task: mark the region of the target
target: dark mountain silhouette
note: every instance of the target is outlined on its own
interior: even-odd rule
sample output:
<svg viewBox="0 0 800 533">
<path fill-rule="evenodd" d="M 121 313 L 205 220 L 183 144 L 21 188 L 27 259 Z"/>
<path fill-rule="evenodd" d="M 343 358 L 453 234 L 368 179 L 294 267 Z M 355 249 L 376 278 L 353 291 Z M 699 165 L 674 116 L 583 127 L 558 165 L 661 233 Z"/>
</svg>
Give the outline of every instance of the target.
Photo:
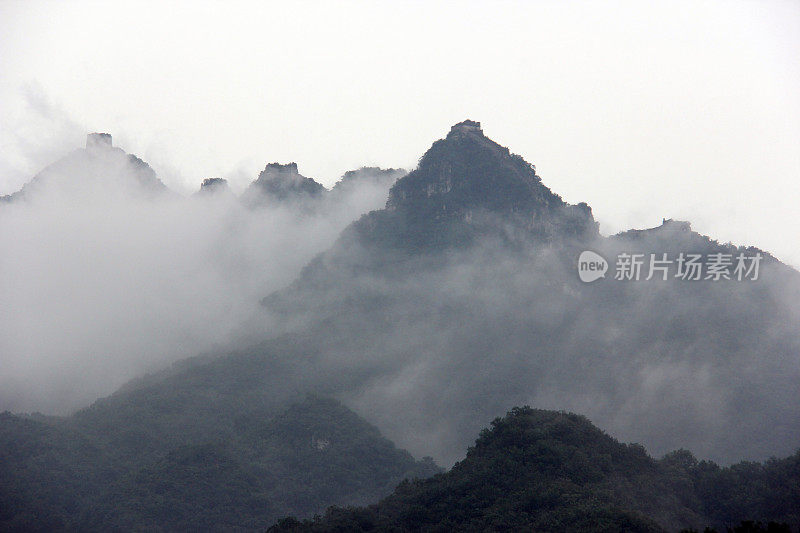
<svg viewBox="0 0 800 533">
<path fill-rule="evenodd" d="M 786 460 L 774 460 L 765 464 L 743 463 L 727 469 L 697 460 L 683 449 L 657 461 L 648 456 L 641 446 L 621 444 L 601 431 L 583 417 L 568 413 L 523 408 L 513 408 L 504 418 L 493 421 L 490 429 L 484 429 L 465 457 L 449 471 L 427 479 L 401 483 L 391 496 L 368 508 L 331 508 L 324 516 L 302 522 L 289 518 L 279 521 L 269 532 L 392 531 L 533 531 L 628 532 L 675 531 L 704 524 L 727 525 L 746 519 L 773 520 L 794 526 L 800 522 L 800 451 Z"/>
<path fill-rule="evenodd" d="M 170 192 L 147 163 L 133 155 L 125 153 L 122 149 L 113 146 L 111 134 L 104 133 L 92 133 L 87 136 L 86 148 L 76 150 L 45 168 L 19 191 L 1 198 L 7 201 L 22 200 L 35 200 L 47 194 L 53 194 L 62 198 L 95 196 L 100 199 L 108 195 L 118 194 L 141 198 L 152 198 L 164 195 Z"/>
</svg>

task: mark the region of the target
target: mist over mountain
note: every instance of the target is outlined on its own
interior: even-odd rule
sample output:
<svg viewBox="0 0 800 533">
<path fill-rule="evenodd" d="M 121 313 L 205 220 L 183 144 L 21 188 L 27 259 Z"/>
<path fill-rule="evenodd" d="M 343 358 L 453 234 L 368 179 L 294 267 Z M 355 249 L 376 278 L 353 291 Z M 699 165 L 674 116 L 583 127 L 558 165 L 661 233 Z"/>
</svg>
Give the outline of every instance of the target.
<svg viewBox="0 0 800 533">
<path fill-rule="evenodd" d="M 134 155 L 125 153 L 122 149 L 113 146 L 111 135 L 106 133 L 92 133 L 87 136 L 86 147 L 74 151 L 45 168 L 40 172 L 18 192 L 0 198 L 6 201 L 20 200 L 37 201 L 43 196 L 51 197 L 55 194 L 61 200 L 84 198 L 91 195 L 116 196 L 122 195 L 138 198 L 152 198 L 167 194 L 168 190 L 148 164 Z"/>
<path fill-rule="evenodd" d="M 421 158 L 417 169 L 395 182 L 405 171 L 364 168 L 345 175 L 336 187 L 317 198 L 264 204 L 258 209 L 247 208 L 232 195 L 204 194 L 191 199 L 84 195 L 40 209 L 34 202 L 12 202 L 0 208 L 4 302 L 2 329 L 4 366 L 1 408 L 65 412 L 110 392 L 136 375 L 199 352 L 214 353 L 217 345 L 247 353 L 261 339 L 292 332 L 296 357 L 291 375 L 275 377 L 303 391 L 323 386 L 416 455 L 432 455 L 444 465 L 455 461 L 481 423 L 513 405 L 530 404 L 585 413 L 619 438 L 643 443 L 655 455 L 683 446 L 704 457 L 723 462 L 790 454 L 798 444 L 800 410 L 794 384 L 800 376 L 798 328 L 800 292 L 797 272 L 755 248 L 734 248 L 693 232 L 688 224 L 667 221 L 662 227 L 601 237 L 588 204 L 569 205 L 545 185 L 531 164 L 485 136 L 477 122 L 458 123 Z M 587 249 L 597 251 L 612 263 L 619 253 L 763 253 L 758 281 L 667 280 L 617 281 L 612 275 L 591 284 L 580 283 L 575 272 L 578 254 Z M 283 173 L 288 184 L 311 183 L 291 165 L 269 165 L 252 186 Z"/>
<path fill-rule="evenodd" d="M 148 164 L 112 145 L 110 134 L 91 134 L 86 147 L 74 151 L 37 174 L 25 187 L 0 205 L 0 409 L 66 414 L 110 393 L 134 377 L 219 346 L 250 344 L 252 337 L 262 338 L 266 329 L 258 302 L 265 294 L 290 284 L 304 264 L 333 243 L 342 229 L 361 214 L 385 204 L 391 182 L 368 179 L 381 169 L 362 171 L 364 177 L 307 212 L 289 200 L 250 209 L 219 180 L 205 181 L 201 194 L 185 198 L 165 188 Z"/>
<path fill-rule="evenodd" d="M 126 166 L 92 166 L 109 148 L 103 136 L 58 180 L 35 179 L 37 189 L 0 205 L 0 301 L 0 352 L 5 371 L 0 376 L 0 409 L 67 414 L 84 407 L 70 417 L 4 415 L 2 429 L 13 456 L 6 477 L 25 490 L 5 496 L 19 512 L 7 519 L 23 524 L 36 505 L 40 465 L 56 464 L 64 479 L 115 480 L 99 497 L 72 485 L 65 491 L 45 481 L 47 509 L 60 525 L 91 524 L 93 528 L 152 526 L 172 512 L 173 527 L 264 527 L 261 517 L 314 513 L 332 503 L 370 503 L 406 474 L 431 470 L 430 460 L 419 465 L 393 445 L 448 467 L 460 460 L 483 425 L 517 404 L 582 413 L 618 440 L 641 443 L 655 458 L 679 448 L 723 464 L 791 455 L 800 447 L 800 274 L 757 247 L 733 247 L 692 231 L 690 223 L 665 218 L 661 226 L 602 237 L 588 203 L 569 204 L 546 186 L 531 163 L 485 136 L 479 123 L 466 119 L 433 144 L 412 171 L 366 167 L 348 173 L 329 191 L 291 165 L 270 163 L 240 198 L 221 181 L 207 180 L 193 197 L 141 194 Z M 637 447 L 619 456 L 640 464 L 621 493 L 578 489 L 578 503 L 603 499 L 598 518 L 611 528 L 624 523 L 645 531 L 718 517 L 701 505 L 651 500 L 647 509 L 629 503 L 639 495 L 627 485 L 647 484 L 656 462 Z M 350 422 L 361 436 L 333 463 L 357 478 L 313 476 L 316 452 L 334 440 L 305 431 L 319 422 L 328 430 Z M 681 276 L 683 255 L 730 260 L 727 276 Z M 607 264 L 606 276 L 586 283 L 577 275 L 579 257 L 589 250 Z M 324 416 L 300 406 L 307 394 L 334 398 L 345 407 L 321 406 Z M 394 465 L 378 475 L 353 457 L 383 450 L 379 464 Z M 650 260 L 636 279 L 626 279 L 619 265 L 634 257 Z M 572 420 L 606 448 L 623 446 Z M 546 515 L 543 523 L 573 524 L 571 517 Z M 750 270 L 736 272 L 733 262 L 739 257 L 750 259 Z M 62 194 L 60 182 L 76 184 L 82 194 Z M 198 515 L 185 501 L 206 502 L 207 509 Z M 668 256 L 673 259 L 663 271 L 648 269 Z M 613 463 L 597 477 L 622 475 Z M 73 518 L 71 508 L 100 509 Z M 366 479 L 375 484 L 365 493 L 356 489 Z M 532 416 L 547 427 L 550 414 Z M 190 480 L 203 479 L 201 491 Z"/>
<path fill-rule="evenodd" d="M 312 260 L 292 286 L 267 297 L 264 302 L 276 320 L 305 333 L 302 351 L 322 354 L 305 376 L 325 375 L 329 383 L 341 379 L 340 398 L 383 428 L 389 437 L 416 453 L 429 453 L 444 464 L 451 464 L 479 428 L 478 420 L 491 418 L 511 405 L 527 404 L 582 412 L 620 438 L 640 442 L 656 455 L 683 446 L 705 457 L 724 462 L 790 454 L 800 443 L 800 398 L 794 392 L 800 375 L 799 302 L 800 275 L 761 250 L 724 245 L 691 231 L 688 224 L 665 222 L 664 227 L 607 237 L 600 236 L 588 205 L 568 205 L 542 183 L 530 164 L 484 136 L 476 122 L 458 123 L 422 157 L 418 168 L 393 185 L 385 209 L 369 213 L 347 228 L 332 249 Z M 624 253 L 646 253 L 763 254 L 758 280 L 689 281 L 676 278 L 633 281 L 613 280 L 614 256 Z M 576 277 L 577 259 L 582 250 L 595 250 L 613 263 L 608 278 L 586 285 Z"/>
</svg>

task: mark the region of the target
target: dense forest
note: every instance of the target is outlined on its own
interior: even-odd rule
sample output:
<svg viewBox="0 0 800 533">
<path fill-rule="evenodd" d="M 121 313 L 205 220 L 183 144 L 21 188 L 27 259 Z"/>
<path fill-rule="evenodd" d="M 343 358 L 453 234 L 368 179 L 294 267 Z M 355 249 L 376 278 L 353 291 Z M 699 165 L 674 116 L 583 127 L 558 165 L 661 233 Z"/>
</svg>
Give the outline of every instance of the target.
<svg viewBox="0 0 800 533">
<path fill-rule="evenodd" d="M 400 480 L 410 477 L 426 477 L 440 470 L 429 458 L 418 462 L 380 435 L 377 429 L 334 400 L 310 397 L 274 415 L 232 415 L 231 426 L 193 438 L 178 432 L 175 442 L 157 428 L 112 426 L 121 410 L 96 409 L 65 420 L 0 414 L 0 531 L 219 530 L 257 530 L 288 511 L 305 516 L 320 512 L 333 503 L 347 504 L 368 503 L 390 492 Z M 132 403 L 126 415 L 156 422 L 143 407 Z"/>
<path fill-rule="evenodd" d="M 699 461 L 687 450 L 677 450 L 656 461 L 640 445 L 619 443 L 579 415 L 521 407 L 512 409 L 505 417 L 494 420 L 468 451 L 466 458 L 448 471 L 423 480 L 403 481 L 390 496 L 375 505 L 359 508 L 331 508 L 323 516 L 301 522 L 294 518 L 284 518 L 268 530 L 275 533 L 282 531 L 567 531 L 640 532 L 688 530 L 701 524 L 736 531 L 789 531 L 800 526 L 800 450 L 791 457 L 759 463 L 745 462 L 723 468 L 709 461 Z"/>
</svg>

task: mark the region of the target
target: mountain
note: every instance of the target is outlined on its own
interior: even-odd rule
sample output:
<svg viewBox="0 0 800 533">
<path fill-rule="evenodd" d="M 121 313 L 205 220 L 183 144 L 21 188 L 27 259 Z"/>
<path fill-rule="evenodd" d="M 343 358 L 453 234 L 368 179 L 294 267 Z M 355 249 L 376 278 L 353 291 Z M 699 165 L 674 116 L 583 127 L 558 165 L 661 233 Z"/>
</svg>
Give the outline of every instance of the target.
<svg viewBox="0 0 800 533">
<path fill-rule="evenodd" d="M 597 235 L 597 226 L 587 204 L 569 205 L 543 185 L 533 166 L 485 136 L 478 122 L 467 120 L 453 126 L 446 138 L 435 142 L 420 160 L 418 167 L 400 180 L 392 187 L 385 209 L 365 216 L 353 228 L 361 242 L 379 242 L 387 246 L 413 251 L 420 251 L 456 245 L 468 245 L 484 237 L 515 238 L 503 231 L 500 224 L 510 224 L 524 232 L 526 238 L 535 238 L 543 242 L 562 239 L 566 237 L 583 238 Z"/>
<path fill-rule="evenodd" d="M 224 391 L 211 387 L 212 391 L 196 391 L 207 398 L 226 396 L 237 408 L 227 411 L 223 402 L 195 403 L 185 393 L 161 389 L 161 395 L 122 393 L 67 419 L 0 414 L 0 530 L 153 530 L 168 531 L 259 530 L 288 511 L 307 517 L 334 504 L 365 504 L 376 500 L 406 477 L 426 477 L 440 471 L 430 459 L 419 462 L 381 436 L 377 429 L 334 400 L 312 397 L 287 403 L 269 400 L 270 409 L 247 404 L 248 397 L 233 390 Z M 194 431 L 182 431 L 187 426 L 193 426 Z"/>
<path fill-rule="evenodd" d="M 233 194 L 226 179 L 220 178 L 208 178 L 203 180 L 200 188 L 197 192 L 196 195 L 206 196 L 220 194 L 229 195 Z"/>
<path fill-rule="evenodd" d="M 531 164 L 485 136 L 478 122 L 463 121 L 430 147 L 415 170 L 395 182 L 384 208 L 368 213 L 348 227 L 333 247 L 310 262 L 292 285 L 263 299 L 266 312 L 289 331 L 303 331 L 299 352 L 320 353 L 340 397 L 364 412 L 391 438 L 414 453 L 432 453 L 441 463 L 455 462 L 467 436 L 480 430 L 477 420 L 491 419 L 508 406 L 529 403 L 583 412 L 618 436 L 641 442 L 656 455 L 684 446 L 721 463 L 791 454 L 800 444 L 800 396 L 793 393 L 800 378 L 800 274 L 761 249 L 724 244 L 691 230 L 690 224 L 665 219 L 663 226 L 602 237 L 588 205 L 569 205 L 544 185 Z M 729 260 L 727 278 L 694 280 L 677 277 L 681 254 Z M 642 262 L 669 257 L 669 273 L 641 267 L 640 280 L 616 279 L 620 261 L 634 253 Z M 584 284 L 576 273 L 582 251 L 598 252 L 607 262 L 606 278 Z M 760 259 L 757 279 L 735 279 L 734 263 L 739 255 Z M 358 372 L 360 383 L 339 377 L 342 372 Z M 397 403 L 414 406 L 398 414 Z"/>
<path fill-rule="evenodd" d="M 288 164 L 272 163 L 268 164 L 258 177 L 245 191 L 242 196 L 243 200 L 249 205 L 266 204 L 287 201 L 307 201 L 321 198 L 327 191 L 324 186 L 312 179 L 301 175 L 298 171 L 297 164 L 293 162 Z"/>
<path fill-rule="evenodd" d="M 112 195 L 139 198 L 153 198 L 169 194 L 167 187 L 159 180 L 151 167 L 139 158 L 113 146 L 111 135 L 106 133 L 91 133 L 87 136 L 86 147 L 74 151 L 45 168 L 40 172 L 18 192 L 1 198 L 7 201 L 24 200 L 34 201 L 49 195 L 55 195 L 60 198 L 74 197 L 79 198 L 94 196 L 101 198 Z"/>
<path fill-rule="evenodd" d="M 775 521 L 793 525 L 800 523 L 800 451 L 791 457 L 762 464 L 745 463 L 722 469 L 710 462 L 699 462 L 683 449 L 658 460 L 651 459 L 640 445 L 619 443 L 577 414 L 525 408 L 513 408 L 505 417 L 494 420 L 490 429 L 484 429 L 465 457 L 449 471 L 430 478 L 402 483 L 392 494 L 378 503 L 365 508 L 331 508 L 321 517 L 301 522 L 287 517 L 270 528 L 269 532 L 390 531 L 523 531 L 638 532 L 672 531 L 712 524 L 718 527 L 744 520 Z"/>
</svg>

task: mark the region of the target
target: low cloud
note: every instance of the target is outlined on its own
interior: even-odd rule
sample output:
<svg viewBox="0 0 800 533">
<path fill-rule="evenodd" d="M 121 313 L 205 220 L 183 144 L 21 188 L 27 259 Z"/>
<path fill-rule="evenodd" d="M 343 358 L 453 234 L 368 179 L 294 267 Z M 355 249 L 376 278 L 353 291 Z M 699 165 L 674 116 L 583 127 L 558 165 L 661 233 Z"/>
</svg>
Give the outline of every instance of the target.
<svg viewBox="0 0 800 533">
<path fill-rule="evenodd" d="M 366 182 L 338 195 L 337 201 L 322 201 L 302 209 L 297 205 L 267 204 L 249 210 L 230 193 L 185 197 L 175 194 L 137 195 L 124 186 L 133 182 L 130 165 L 118 163 L 119 154 L 106 155 L 103 164 L 86 170 L 81 149 L 57 173 L 38 185 L 25 199 L 0 205 L 0 409 L 65 414 L 111 392 L 130 379 L 178 360 L 266 333 L 270 326 L 253 318 L 262 314 L 258 302 L 265 295 L 290 283 L 305 263 L 329 246 L 352 219 L 384 204 L 389 185 Z"/>
</svg>

